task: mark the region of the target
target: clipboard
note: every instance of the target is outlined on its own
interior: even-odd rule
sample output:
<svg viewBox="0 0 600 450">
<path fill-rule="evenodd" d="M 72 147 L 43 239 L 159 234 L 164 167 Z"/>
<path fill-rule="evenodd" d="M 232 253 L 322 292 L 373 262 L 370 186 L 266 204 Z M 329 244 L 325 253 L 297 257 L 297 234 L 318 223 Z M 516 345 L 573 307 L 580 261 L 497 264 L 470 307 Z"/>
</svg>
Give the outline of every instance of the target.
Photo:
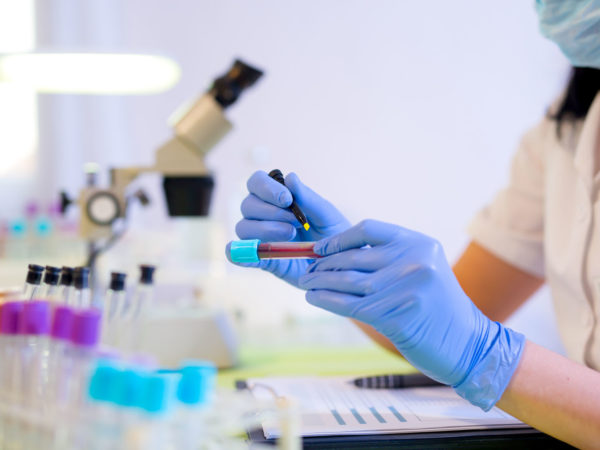
<svg viewBox="0 0 600 450">
<path fill-rule="evenodd" d="M 303 449 L 371 449 L 375 450 L 405 448 L 411 449 L 432 448 L 448 448 L 461 449 L 465 448 L 490 449 L 565 449 L 574 448 L 567 444 L 532 428 L 507 428 L 503 429 L 449 431 L 412 433 L 383 434 L 311 436 L 302 438 Z M 251 449 L 255 445 L 276 445 L 276 439 L 266 439 L 262 429 L 247 430 L 248 442 Z M 236 389 L 243 390 L 248 388 L 246 381 L 236 381 Z"/>
</svg>

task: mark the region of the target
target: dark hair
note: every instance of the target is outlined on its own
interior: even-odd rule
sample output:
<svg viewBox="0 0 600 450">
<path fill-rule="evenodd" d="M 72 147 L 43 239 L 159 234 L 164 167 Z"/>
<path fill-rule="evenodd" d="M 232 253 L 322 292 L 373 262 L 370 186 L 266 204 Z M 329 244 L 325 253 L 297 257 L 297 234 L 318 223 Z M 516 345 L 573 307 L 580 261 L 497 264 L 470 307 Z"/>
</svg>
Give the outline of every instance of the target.
<svg viewBox="0 0 600 450">
<path fill-rule="evenodd" d="M 560 129 L 564 122 L 571 122 L 585 117 L 596 95 L 600 89 L 600 69 L 574 67 L 572 70 L 565 96 L 557 111 L 549 116 L 557 122 L 557 132 L 560 138 Z"/>
</svg>

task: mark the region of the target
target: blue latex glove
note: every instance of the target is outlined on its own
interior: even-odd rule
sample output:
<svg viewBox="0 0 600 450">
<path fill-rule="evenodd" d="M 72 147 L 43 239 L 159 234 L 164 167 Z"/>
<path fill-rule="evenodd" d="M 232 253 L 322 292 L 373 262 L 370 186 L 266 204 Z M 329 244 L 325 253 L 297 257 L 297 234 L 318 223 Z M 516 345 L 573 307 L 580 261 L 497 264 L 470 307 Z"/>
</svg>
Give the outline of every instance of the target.
<svg viewBox="0 0 600 450">
<path fill-rule="evenodd" d="M 453 386 L 460 395 L 485 410 L 490 409 L 502 395 L 519 361 L 524 344 L 524 336 L 489 319 L 481 313 L 463 291 L 448 264 L 441 246 L 438 242 L 422 234 L 390 224 L 368 220 L 334 237 L 317 242 L 315 252 L 326 257 L 317 260 L 310 266 L 307 274 L 301 277 L 300 286 L 309 290 L 306 295 L 307 302 L 335 313 L 365 322 L 390 339 L 407 360 L 424 373 L 440 382 Z"/>
<path fill-rule="evenodd" d="M 243 201 L 241 207 L 243 218 L 236 226 L 236 232 L 240 239 L 259 239 L 263 241 L 316 241 L 341 232 L 349 228 L 350 224 L 334 206 L 302 183 L 296 174 L 292 173 L 286 176 L 284 186 L 270 177 L 263 171 L 257 171 L 249 179 L 247 183 L 249 194 Z M 305 273 L 311 261 L 305 260 L 265 260 L 257 263 L 236 263 L 242 266 L 259 267 L 270 272 L 298 287 L 298 278 Z M 288 208 L 293 200 L 291 195 L 306 216 L 311 228 L 307 232 Z M 225 250 L 230 262 L 230 243 Z"/>
</svg>

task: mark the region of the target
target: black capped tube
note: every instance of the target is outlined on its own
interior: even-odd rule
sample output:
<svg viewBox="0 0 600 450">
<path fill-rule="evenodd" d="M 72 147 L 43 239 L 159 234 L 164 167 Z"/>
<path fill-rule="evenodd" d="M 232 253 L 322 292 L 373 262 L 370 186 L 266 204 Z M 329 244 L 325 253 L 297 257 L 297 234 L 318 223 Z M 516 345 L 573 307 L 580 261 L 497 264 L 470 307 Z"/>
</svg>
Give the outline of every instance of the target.
<svg viewBox="0 0 600 450">
<path fill-rule="evenodd" d="M 41 293 L 40 292 L 42 277 L 44 271 L 44 267 L 39 265 L 33 264 L 29 264 L 25 283 L 23 293 L 23 298 L 26 300 L 31 300 Z"/>
<path fill-rule="evenodd" d="M 48 299 L 55 298 L 58 292 L 58 284 L 60 276 L 61 269 L 57 267 L 46 265 L 43 278 L 43 286 L 44 290 L 43 293 L 43 297 Z"/>
<path fill-rule="evenodd" d="M 87 267 L 77 267 L 74 269 L 73 282 L 75 288 L 73 304 L 76 308 L 89 308 L 91 303 L 91 292 L 89 286 L 89 279 L 90 269 Z"/>
</svg>

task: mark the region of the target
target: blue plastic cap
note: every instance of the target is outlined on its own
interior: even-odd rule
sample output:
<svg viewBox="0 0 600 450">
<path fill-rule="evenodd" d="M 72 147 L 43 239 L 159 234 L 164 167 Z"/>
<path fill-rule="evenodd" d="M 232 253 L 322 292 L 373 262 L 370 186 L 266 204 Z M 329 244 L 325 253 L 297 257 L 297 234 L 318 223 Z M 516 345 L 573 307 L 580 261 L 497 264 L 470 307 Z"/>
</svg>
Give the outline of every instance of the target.
<svg viewBox="0 0 600 450">
<path fill-rule="evenodd" d="M 11 235 L 16 236 L 23 236 L 26 234 L 27 230 L 27 223 L 25 220 L 21 219 L 17 219 L 10 222 L 9 227 L 9 231 Z"/>
<path fill-rule="evenodd" d="M 120 372 L 117 368 L 109 364 L 99 363 L 92 375 L 90 379 L 88 394 L 90 399 L 96 401 L 100 401 L 111 402 L 114 396 L 114 383 L 118 380 Z"/>
<path fill-rule="evenodd" d="M 240 240 L 231 242 L 230 251 L 230 255 L 232 262 L 239 263 L 248 263 L 259 262 L 258 253 L 257 254 L 258 246 L 261 240 L 255 239 L 251 240 Z"/>
<path fill-rule="evenodd" d="M 207 388 L 207 384 L 205 378 L 200 370 L 194 369 L 184 369 L 177 389 L 177 397 L 181 403 L 189 405 L 199 405 L 205 403 L 210 393 Z"/>
<path fill-rule="evenodd" d="M 166 410 L 168 405 L 168 382 L 165 376 L 157 375 L 147 375 L 144 380 L 144 390 L 143 397 L 139 405 L 144 411 L 151 413 L 159 413 Z"/>
<path fill-rule="evenodd" d="M 167 383 L 168 394 L 167 394 L 170 399 L 175 398 L 176 396 L 177 387 L 180 381 L 182 374 L 181 369 L 161 369 L 154 372 L 154 373 L 159 375 L 166 379 Z"/>
<path fill-rule="evenodd" d="M 35 226 L 36 233 L 40 236 L 44 237 L 50 235 L 52 231 L 53 227 L 52 223 L 48 218 L 42 217 L 36 221 Z"/>
<path fill-rule="evenodd" d="M 129 369 L 120 372 L 114 384 L 114 392 L 112 400 L 116 405 L 124 407 L 134 407 L 139 406 L 143 399 L 145 393 L 144 390 L 144 375 L 138 371 Z"/>
<path fill-rule="evenodd" d="M 160 369 L 155 372 L 156 373 L 165 376 L 169 378 L 179 378 L 181 375 L 181 369 Z"/>
<path fill-rule="evenodd" d="M 216 377 L 216 368 L 213 363 L 205 361 L 186 361 L 186 365 L 181 370 L 182 375 L 177 388 L 177 398 L 183 403 L 189 405 L 200 405 L 208 402 L 212 395 L 214 388 Z"/>
<path fill-rule="evenodd" d="M 196 359 L 186 359 L 181 362 L 181 370 L 189 368 L 202 369 L 215 375 L 216 375 L 217 371 L 216 365 L 212 361 Z"/>
</svg>

